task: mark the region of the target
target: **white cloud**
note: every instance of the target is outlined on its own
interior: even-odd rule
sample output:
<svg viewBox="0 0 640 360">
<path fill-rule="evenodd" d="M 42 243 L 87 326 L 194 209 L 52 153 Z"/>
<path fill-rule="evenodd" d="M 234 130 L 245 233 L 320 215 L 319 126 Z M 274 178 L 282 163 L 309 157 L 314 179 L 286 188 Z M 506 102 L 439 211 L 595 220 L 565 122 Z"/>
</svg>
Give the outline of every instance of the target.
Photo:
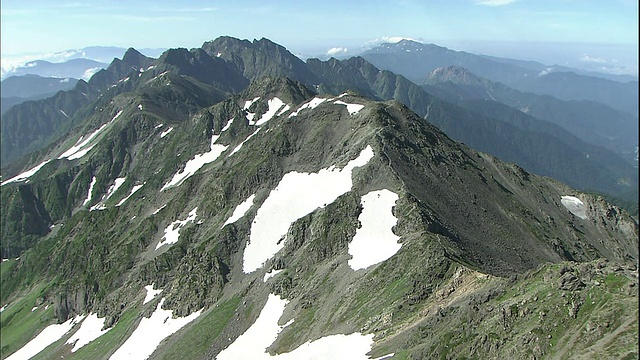
<svg viewBox="0 0 640 360">
<path fill-rule="evenodd" d="M 102 69 L 104 69 L 101 67 L 93 67 L 95 68 L 90 68 L 85 71 L 82 77 L 83 80 L 87 81 L 96 73 Z"/>
<path fill-rule="evenodd" d="M 606 59 L 599 57 L 592 57 L 585 54 L 586 55 L 581 56 L 579 60 L 582 62 L 601 63 L 605 64 L 610 62 Z"/>
<path fill-rule="evenodd" d="M 407 40 L 411 41 L 420 42 L 422 43 L 424 41 L 420 38 L 415 38 L 399 36 L 382 36 L 382 37 L 371 40 L 366 42 L 363 47 L 365 49 L 372 48 L 385 43 L 397 43 L 403 40 Z"/>
<path fill-rule="evenodd" d="M 517 1 L 518 0 L 476 0 L 474 1 L 476 5 L 491 6 L 502 6 L 511 4 Z"/>
<path fill-rule="evenodd" d="M 401 41 L 404 40 L 414 41 L 419 42 L 419 41 L 413 38 L 408 37 L 394 36 L 383 36 L 382 39 L 383 42 L 390 43 L 396 43 Z"/>
<path fill-rule="evenodd" d="M 341 53 L 345 53 L 349 50 L 347 48 L 341 47 L 333 47 L 327 51 L 326 55 L 329 56 L 339 55 Z"/>
</svg>

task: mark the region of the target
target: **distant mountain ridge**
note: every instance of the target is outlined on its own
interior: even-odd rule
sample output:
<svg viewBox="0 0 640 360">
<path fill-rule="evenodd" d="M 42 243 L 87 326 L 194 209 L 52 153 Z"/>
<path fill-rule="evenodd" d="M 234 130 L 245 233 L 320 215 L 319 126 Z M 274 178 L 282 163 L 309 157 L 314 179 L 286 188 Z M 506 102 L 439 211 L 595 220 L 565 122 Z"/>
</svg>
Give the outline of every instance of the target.
<svg viewBox="0 0 640 360">
<path fill-rule="evenodd" d="M 596 101 L 638 117 L 638 81 L 620 82 L 596 77 L 580 75 L 570 72 L 554 72 L 552 68 L 540 71 L 518 66 L 516 62 L 495 61 L 491 58 L 460 51 L 453 51 L 446 48 L 431 44 L 424 44 L 408 40 L 403 40 L 394 44 L 384 44 L 364 52 L 360 55 L 379 68 L 389 70 L 401 75 L 418 84 L 423 84 L 426 78 L 434 69 L 451 65 L 466 68 L 475 74 L 495 82 L 499 82 L 521 91 L 550 95 L 562 100 L 587 100 Z"/>
<path fill-rule="evenodd" d="M 480 77 L 463 68 L 451 66 L 436 69 L 429 75 L 425 81 L 424 89 L 448 101 L 460 104 L 465 101 L 474 100 L 491 100 L 500 102 L 537 118 L 557 124 L 587 142 L 614 151 L 634 163 L 633 154 L 638 145 L 638 119 L 630 114 L 624 113 L 597 102 L 589 101 L 565 101 L 549 96 L 521 92 L 500 83 L 496 83 Z"/>
<path fill-rule="evenodd" d="M 14 56 L 8 55 L 2 57 L 2 79 L 12 76 L 18 76 L 30 74 L 46 77 L 54 76 L 61 77 L 56 75 L 51 75 L 51 72 L 58 73 L 65 71 L 71 71 L 75 74 L 81 74 L 74 76 L 61 76 L 64 77 L 73 77 L 86 80 L 91 76 L 88 72 L 86 77 L 81 76 L 88 70 L 98 67 L 105 67 L 115 58 L 121 58 L 127 49 L 125 48 L 110 46 L 92 46 L 79 49 L 72 49 L 55 53 L 18 55 Z M 139 50 L 148 56 L 154 58 L 160 55 L 165 49 L 151 49 L 148 48 Z"/>
<path fill-rule="evenodd" d="M 70 90 L 77 83 L 78 79 L 68 78 L 61 79 L 59 78 L 44 78 L 37 75 L 26 75 L 18 77 L 10 77 L 2 81 L 1 85 L 2 103 L 2 113 L 6 112 L 12 106 L 30 100 L 37 100 L 53 96 L 56 92 Z"/>
<path fill-rule="evenodd" d="M 94 73 L 108 65 L 108 64 L 86 59 L 73 59 L 59 63 L 54 63 L 43 60 L 37 60 L 29 62 L 22 66 L 17 67 L 4 74 L 3 79 L 13 76 L 36 75 L 43 77 L 66 78 L 72 78 L 88 80 Z"/>
</svg>

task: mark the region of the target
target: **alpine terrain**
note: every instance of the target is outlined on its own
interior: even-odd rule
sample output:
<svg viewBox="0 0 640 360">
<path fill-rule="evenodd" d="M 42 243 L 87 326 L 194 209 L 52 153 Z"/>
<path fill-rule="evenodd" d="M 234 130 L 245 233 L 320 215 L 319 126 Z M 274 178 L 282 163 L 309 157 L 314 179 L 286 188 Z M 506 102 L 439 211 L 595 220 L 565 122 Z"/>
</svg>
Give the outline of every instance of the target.
<svg viewBox="0 0 640 360">
<path fill-rule="evenodd" d="M 300 61 L 283 47 L 265 39 L 251 41 L 222 37 L 194 49 L 170 49 L 154 60 L 132 49 L 91 78 L 46 99 L 15 105 L 2 118 L 1 253 L 0 338 L 2 359 L 478 359 L 513 359 L 638 358 L 638 223 L 628 213 L 598 195 L 581 192 L 553 178 L 541 176 L 451 139 L 433 123 L 475 118 L 484 123 L 494 118 L 437 98 L 399 75 L 379 70 L 362 58 Z"/>
</svg>

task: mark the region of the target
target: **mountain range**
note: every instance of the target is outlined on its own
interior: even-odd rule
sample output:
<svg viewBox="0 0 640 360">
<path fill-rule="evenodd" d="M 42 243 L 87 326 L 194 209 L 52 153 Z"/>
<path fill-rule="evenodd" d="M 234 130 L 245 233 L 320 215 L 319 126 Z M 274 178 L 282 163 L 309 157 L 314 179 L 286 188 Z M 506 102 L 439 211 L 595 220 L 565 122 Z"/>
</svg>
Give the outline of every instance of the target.
<svg viewBox="0 0 640 360">
<path fill-rule="evenodd" d="M 434 95 L 402 76 L 378 68 L 363 58 L 302 61 L 269 39 L 251 41 L 222 37 L 194 49 L 170 49 L 154 60 L 132 49 L 90 78 L 51 98 L 15 105 L 2 116 L 1 255 L 1 352 L 3 358 L 252 358 L 472 358 L 571 358 L 585 356 L 632 358 L 638 354 L 638 224 L 628 213 L 597 195 L 580 192 L 552 178 L 539 176 L 520 166 L 472 149 L 446 134 L 446 124 L 464 124 L 481 138 L 494 139 L 513 133 L 511 151 L 532 146 L 542 165 L 551 158 L 584 165 L 583 179 L 596 170 L 579 161 L 583 150 L 616 178 L 597 175 L 613 191 L 637 187 L 637 178 L 618 184 L 631 166 L 610 150 L 588 144 L 570 133 L 556 138 L 545 132 L 559 127 L 497 102 L 485 107 L 465 107 Z M 553 149 L 564 147 L 567 161 Z"/>
<path fill-rule="evenodd" d="M 384 44 L 364 52 L 361 56 L 380 69 L 385 69 L 404 76 L 418 84 L 423 84 L 431 72 L 438 68 L 452 65 L 465 68 L 477 75 L 524 92 L 530 92 L 542 95 L 550 95 L 561 100 L 588 100 L 598 102 L 638 117 L 638 81 L 616 81 L 599 77 L 581 75 L 571 71 L 554 71 L 554 66 L 542 70 L 531 67 L 522 67 L 523 62 L 497 61 L 493 58 L 449 49 L 432 44 L 424 44 L 409 40 L 403 40 L 395 44 Z"/>
<path fill-rule="evenodd" d="M 201 49 L 172 49 L 159 56 L 157 65 L 150 65 L 155 61 L 134 50 L 128 51 L 121 60 L 115 59 L 107 70 L 100 71 L 88 82 L 89 88 L 82 83 L 79 90 L 61 94 L 39 105 L 12 109 L 2 117 L 2 162 L 4 166 L 30 152 L 50 143 L 61 135 L 53 129 L 69 130 L 67 125 L 79 121 L 73 119 L 74 111 L 91 98 L 91 93 L 97 96 L 99 89 L 124 79 L 133 68 L 142 76 L 141 70 L 154 66 L 154 71 L 174 71 L 215 87 L 226 94 L 238 92 L 252 82 L 265 76 L 288 77 L 322 93 L 337 95 L 348 88 L 372 99 L 385 100 L 398 100 L 429 121 L 439 126 L 453 138 L 512 162 L 540 175 L 551 176 L 579 189 L 592 191 L 620 198 L 626 203 L 633 203 L 637 196 L 637 160 L 633 158 L 637 135 L 637 118 L 596 103 L 588 103 L 584 110 L 575 102 L 564 102 L 550 98 L 521 93 L 502 85 L 488 84 L 503 92 L 502 99 L 518 99 L 507 103 L 536 115 L 561 125 L 561 129 L 538 119 L 512 121 L 508 111 L 480 112 L 481 106 L 476 109 L 450 104 L 451 98 L 438 89 L 418 86 L 405 78 L 385 70 L 380 70 L 360 56 L 344 60 L 331 59 L 327 61 L 310 59 L 304 62 L 279 45 L 265 39 L 251 41 L 225 37 L 204 43 Z M 617 131 L 618 138 L 604 137 L 601 133 L 604 127 Z M 616 126 L 604 125 L 600 114 L 618 122 Z M 589 121 L 571 127 L 576 117 Z M 44 125 L 29 128 L 29 123 L 40 123 Z M 427 91 L 435 91 L 440 98 L 430 95 Z M 525 114 L 517 114 L 515 118 L 524 118 Z M 597 147 L 605 146 L 608 150 Z"/>
</svg>

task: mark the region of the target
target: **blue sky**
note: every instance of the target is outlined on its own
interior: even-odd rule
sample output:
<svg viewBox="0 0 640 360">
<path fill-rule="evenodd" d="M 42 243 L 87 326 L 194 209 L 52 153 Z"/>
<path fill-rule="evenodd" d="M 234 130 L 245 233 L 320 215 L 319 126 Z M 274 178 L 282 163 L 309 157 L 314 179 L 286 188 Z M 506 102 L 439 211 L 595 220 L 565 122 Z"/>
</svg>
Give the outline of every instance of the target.
<svg viewBox="0 0 640 360">
<path fill-rule="evenodd" d="M 570 56 L 561 52 L 572 52 L 571 56 L 586 62 L 611 62 L 635 64 L 637 73 L 638 2 L 633 0 L 471 0 L 337 1 L 333 0 L 299 1 L 168 1 L 2 0 L 1 5 L 1 36 L 2 56 L 15 54 L 52 52 L 97 45 L 141 48 L 198 47 L 205 41 L 224 35 L 250 39 L 266 37 L 286 47 L 294 53 L 312 56 L 324 54 L 331 48 L 345 48 L 353 52 L 382 39 L 403 36 L 456 49 L 512 57 L 528 50 L 533 54 L 520 56 L 524 58 L 546 55 Z M 552 48 L 543 50 L 523 44 L 546 44 Z"/>
</svg>

